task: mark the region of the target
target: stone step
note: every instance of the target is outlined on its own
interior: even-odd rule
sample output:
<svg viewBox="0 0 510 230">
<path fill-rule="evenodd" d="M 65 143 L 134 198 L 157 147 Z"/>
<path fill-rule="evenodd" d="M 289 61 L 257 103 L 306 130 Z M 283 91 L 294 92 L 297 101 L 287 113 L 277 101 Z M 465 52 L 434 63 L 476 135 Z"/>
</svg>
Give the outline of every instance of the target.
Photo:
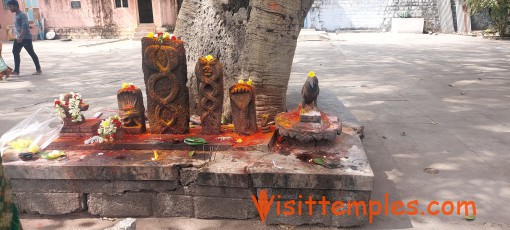
<svg viewBox="0 0 510 230">
<path fill-rule="evenodd" d="M 303 41 L 318 41 L 329 40 L 329 38 L 327 32 L 323 31 L 318 31 L 314 29 L 302 29 L 300 32 L 298 39 L 298 40 Z"/>
<path fill-rule="evenodd" d="M 153 24 L 140 24 L 135 30 L 135 32 L 155 32 L 156 28 L 157 27 Z"/>
<path fill-rule="evenodd" d="M 135 40 L 140 40 L 144 37 L 146 37 L 149 32 L 135 32 L 133 35 L 132 39 Z"/>
</svg>

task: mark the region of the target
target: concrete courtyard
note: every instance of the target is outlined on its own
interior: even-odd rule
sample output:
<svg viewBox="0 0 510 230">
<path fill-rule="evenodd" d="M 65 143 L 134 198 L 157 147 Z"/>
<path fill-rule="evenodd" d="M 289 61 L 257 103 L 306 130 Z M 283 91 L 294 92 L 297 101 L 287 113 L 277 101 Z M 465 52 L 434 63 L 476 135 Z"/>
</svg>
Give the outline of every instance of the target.
<svg viewBox="0 0 510 230">
<path fill-rule="evenodd" d="M 304 39 L 298 43 L 289 87 L 300 87 L 309 71 L 316 70 L 322 88 L 330 89 L 365 126 L 364 146 L 375 174 L 375 181 L 372 199 L 383 201 L 386 193 L 391 201 L 400 200 L 404 201 L 419 200 L 419 210 L 425 210 L 429 201 L 476 201 L 477 219 L 470 222 L 458 215 L 377 216 L 373 223 L 358 229 L 510 229 L 510 122 L 510 42 L 486 40 L 481 38 L 451 35 L 403 35 L 371 33 L 328 34 L 329 39 L 315 41 Z M 0 83 L 0 135 L 41 106 L 50 106 L 61 92 L 78 91 L 92 107 L 84 114 L 90 116 L 98 111 L 113 111 L 117 107 L 116 92 L 123 82 L 132 82 L 136 85 L 143 86 L 140 42 L 128 40 L 81 40 L 72 42 L 52 41 L 36 42 L 34 45 L 44 72 L 42 76 L 30 75 L 35 69 L 27 53 L 22 51 L 21 75 Z M 141 229 L 294 229 L 289 226 L 266 226 L 258 221 L 206 220 L 179 218 L 138 218 L 137 226 Z M 24 215 L 22 221 L 26 229 L 101 229 L 113 225 L 115 221 L 79 216 L 53 219 L 34 215 Z M 5 43 L 2 57 L 12 66 L 11 43 Z M 437 168 L 438 174 L 426 174 L 425 168 Z M 310 229 L 316 227 L 304 226 L 295 229 Z"/>
</svg>

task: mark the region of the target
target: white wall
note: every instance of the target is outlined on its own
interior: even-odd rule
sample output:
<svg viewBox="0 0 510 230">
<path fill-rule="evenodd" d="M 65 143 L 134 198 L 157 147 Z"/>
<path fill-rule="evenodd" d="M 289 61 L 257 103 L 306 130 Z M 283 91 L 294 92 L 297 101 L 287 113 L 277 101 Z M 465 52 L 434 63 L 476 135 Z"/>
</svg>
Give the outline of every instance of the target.
<svg viewBox="0 0 510 230">
<path fill-rule="evenodd" d="M 339 29 L 369 29 L 380 28 L 383 22 L 385 9 L 388 0 L 316 0 L 307 17 L 305 27 L 321 30 L 333 31 Z"/>
<path fill-rule="evenodd" d="M 305 21 L 305 28 L 313 28 L 319 30 L 332 31 L 344 29 L 389 29 L 391 25 L 391 18 L 398 17 L 405 12 L 409 12 L 412 17 L 423 17 L 425 20 L 425 28 L 428 30 L 437 31 L 441 30 L 440 20 L 437 1 L 447 1 L 445 0 L 315 0 Z M 446 11 L 442 13 L 444 20 L 452 20 L 451 16 L 447 17 Z M 448 10 L 448 6 L 447 2 L 441 2 L 444 9 Z"/>
</svg>

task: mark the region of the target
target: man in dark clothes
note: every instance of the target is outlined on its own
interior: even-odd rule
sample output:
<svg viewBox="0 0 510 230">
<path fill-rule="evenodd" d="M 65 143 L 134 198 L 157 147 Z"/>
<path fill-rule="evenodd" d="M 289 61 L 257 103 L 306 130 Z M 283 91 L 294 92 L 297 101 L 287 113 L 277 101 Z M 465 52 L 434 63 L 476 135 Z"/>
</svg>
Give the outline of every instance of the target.
<svg viewBox="0 0 510 230">
<path fill-rule="evenodd" d="M 20 54 L 22 47 L 28 52 L 32 59 L 36 67 L 36 71 L 33 75 L 38 75 L 42 74 L 41 68 L 40 66 L 38 57 L 35 52 L 33 48 L 32 41 L 32 36 L 30 32 L 27 15 L 19 10 L 19 3 L 15 0 L 9 0 L 7 4 L 10 11 L 15 14 L 15 22 L 16 40 L 14 43 L 12 52 L 14 56 L 15 64 L 14 70 L 10 75 L 19 75 L 20 67 Z"/>
</svg>

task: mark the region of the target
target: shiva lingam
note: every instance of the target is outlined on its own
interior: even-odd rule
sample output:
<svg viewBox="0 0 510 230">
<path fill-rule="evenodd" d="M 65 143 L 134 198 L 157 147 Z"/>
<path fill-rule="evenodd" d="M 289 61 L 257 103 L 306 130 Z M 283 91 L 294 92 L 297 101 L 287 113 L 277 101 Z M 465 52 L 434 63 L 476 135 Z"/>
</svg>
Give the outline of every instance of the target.
<svg viewBox="0 0 510 230">
<path fill-rule="evenodd" d="M 64 121 L 64 126 L 70 126 L 79 125 L 85 123 L 85 118 L 82 114 L 82 111 L 87 111 L 90 105 L 83 103 L 82 96 L 78 93 L 70 92 L 65 94 L 61 94 L 59 99 L 55 101 L 54 107 Z"/>
<path fill-rule="evenodd" d="M 229 93 L 232 109 L 232 116 L 234 127 L 234 132 L 244 135 L 249 135 L 258 132 L 255 104 L 255 100 L 254 89 L 252 85 L 252 81 L 251 79 L 246 82 L 244 80 L 240 80 L 229 89 Z"/>
<path fill-rule="evenodd" d="M 122 123 L 121 127 L 124 132 L 128 134 L 143 134 L 146 130 L 146 124 L 145 109 L 143 101 L 143 96 L 142 91 L 131 83 L 124 83 L 122 87 L 117 94 L 119 112 Z"/>
<path fill-rule="evenodd" d="M 320 92 L 318 79 L 313 71 L 308 74 L 308 77 L 302 88 L 301 94 L 303 98 L 302 103 L 293 111 L 277 114 L 275 118 L 275 122 L 281 136 L 285 137 L 290 142 L 294 144 L 305 144 L 324 145 L 334 141 L 336 137 L 341 131 L 342 124 L 337 117 L 329 115 L 320 111 L 317 105 L 317 98 Z"/>
</svg>

